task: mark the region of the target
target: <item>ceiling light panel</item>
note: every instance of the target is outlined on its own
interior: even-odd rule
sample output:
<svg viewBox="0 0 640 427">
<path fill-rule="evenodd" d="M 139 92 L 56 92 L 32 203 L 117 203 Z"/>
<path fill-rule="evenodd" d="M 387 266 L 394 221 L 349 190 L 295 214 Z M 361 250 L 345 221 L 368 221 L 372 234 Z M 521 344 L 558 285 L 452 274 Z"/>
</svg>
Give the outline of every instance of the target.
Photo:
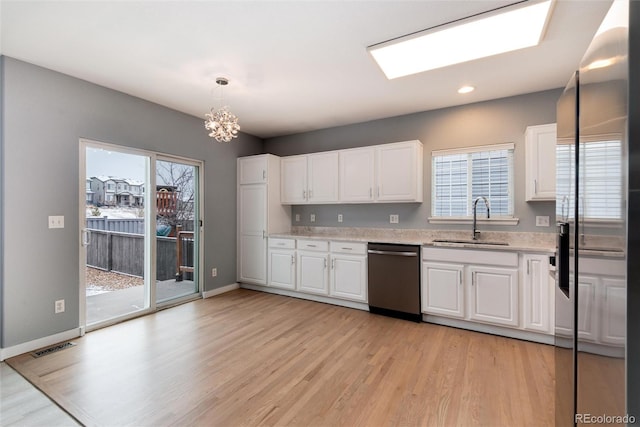
<svg viewBox="0 0 640 427">
<path fill-rule="evenodd" d="M 368 50 L 385 74 L 388 79 L 392 79 L 520 49 L 537 45 L 542 38 L 551 10 L 552 0 L 534 2 L 526 2 L 514 8 L 507 8 L 411 35 L 369 47 Z"/>
</svg>

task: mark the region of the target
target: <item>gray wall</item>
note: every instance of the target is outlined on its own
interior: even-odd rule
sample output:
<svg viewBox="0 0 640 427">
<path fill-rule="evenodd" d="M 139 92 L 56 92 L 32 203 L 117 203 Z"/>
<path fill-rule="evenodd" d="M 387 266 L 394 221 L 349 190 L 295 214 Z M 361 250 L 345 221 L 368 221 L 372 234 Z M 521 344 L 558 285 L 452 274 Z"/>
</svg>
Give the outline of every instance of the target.
<svg viewBox="0 0 640 427">
<path fill-rule="evenodd" d="M 0 55 L 0 347 L 2 347 L 4 326 L 4 313 L 3 309 L 4 303 L 4 285 L 3 263 L 4 257 L 4 235 L 3 231 L 4 227 L 4 216 L 3 201 L 4 187 L 5 181 L 3 156 L 4 146 L 4 96 L 2 95 L 4 91 L 4 57 Z"/>
<path fill-rule="evenodd" d="M 2 192 L 4 237 L 2 288 L 2 347 L 8 347 L 76 328 L 79 324 L 78 300 L 79 296 L 79 137 L 180 156 L 204 161 L 204 251 L 205 291 L 236 282 L 236 157 L 263 152 L 262 140 L 244 133 L 231 144 L 216 144 L 208 137 L 201 120 L 131 96 L 4 56 L 2 91 L 4 120 L 2 147 L 3 188 Z M 47 215 L 65 215 L 65 228 L 51 230 L 47 228 Z M 66 313 L 54 315 L 54 301 L 58 299 L 66 299 Z M 208 273 L 214 266 L 218 268 L 218 277 L 214 279 Z"/>
<path fill-rule="evenodd" d="M 375 204 L 336 206 L 331 205 L 297 206 L 292 209 L 293 225 L 377 227 L 391 227 L 388 214 L 400 214 L 400 228 L 437 229 L 468 229 L 467 225 L 437 225 L 428 223 L 431 207 L 431 150 L 514 142 L 516 147 L 514 152 L 515 172 L 514 176 L 515 216 L 520 218 L 519 226 L 480 226 L 486 230 L 555 232 L 555 202 L 525 202 L 525 160 L 524 133 L 527 126 L 556 122 L 556 104 L 562 90 L 553 90 L 402 116 L 299 134 L 268 139 L 265 143 L 265 152 L 282 156 L 418 139 L 424 144 L 424 202 L 420 204 Z M 550 217 L 550 227 L 535 227 L 535 215 L 545 215 Z M 341 224 L 337 222 L 337 213 L 342 213 L 345 221 Z M 316 223 L 309 223 L 310 213 L 316 213 Z M 300 222 L 295 222 L 295 214 L 300 214 Z"/>
</svg>

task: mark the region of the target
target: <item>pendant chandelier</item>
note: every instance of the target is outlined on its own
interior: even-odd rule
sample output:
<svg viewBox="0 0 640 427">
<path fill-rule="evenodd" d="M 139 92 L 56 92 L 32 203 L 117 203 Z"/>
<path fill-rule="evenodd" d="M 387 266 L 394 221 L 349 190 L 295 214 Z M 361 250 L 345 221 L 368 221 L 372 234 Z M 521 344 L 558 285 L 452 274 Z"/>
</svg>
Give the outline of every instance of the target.
<svg viewBox="0 0 640 427">
<path fill-rule="evenodd" d="M 230 112 L 227 106 L 224 106 L 222 92 L 223 87 L 229 84 L 229 80 L 223 77 L 216 78 L 216 83 L 219 87 L 220 93 L 221 106 L 219 109 L 211 108 L 211 111 L 205 115 L 205 127 L 209 132 L 209 136 L 213 138 L 218 142 L 230 142 L 232 139 L 237 137 L 241 126 L 238 123 L 238 119 L 234 114 Z"/>
</svg>

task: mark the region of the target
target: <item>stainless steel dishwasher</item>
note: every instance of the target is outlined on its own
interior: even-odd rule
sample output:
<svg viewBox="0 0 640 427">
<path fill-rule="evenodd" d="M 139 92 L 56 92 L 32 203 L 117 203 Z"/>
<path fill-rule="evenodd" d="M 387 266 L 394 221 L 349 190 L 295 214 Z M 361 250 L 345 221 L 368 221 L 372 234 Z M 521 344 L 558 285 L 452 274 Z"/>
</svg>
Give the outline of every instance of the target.
<svg viewBox="0 0 640 427">
<path fill-rule="evenodd" d="M 407 245 L 380 243 L 368 243 L 368 296 L 370 312 L 420 322 L 421 318 L 420 305 L 420 247 L 416 245 Z"/>
</svg>

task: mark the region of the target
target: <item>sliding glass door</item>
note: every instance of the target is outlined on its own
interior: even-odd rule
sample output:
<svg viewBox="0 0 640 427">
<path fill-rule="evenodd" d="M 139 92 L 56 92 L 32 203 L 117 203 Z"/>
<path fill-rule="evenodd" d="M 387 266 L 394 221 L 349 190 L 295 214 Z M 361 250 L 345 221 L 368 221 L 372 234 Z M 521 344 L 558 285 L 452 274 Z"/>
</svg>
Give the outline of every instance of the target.
<svg viewBox="0 0 640 427">
<path fill-rule="evenodd" d="M 154 279 L 149 268 L 152 256 L 151 248 L 153 211 L 147 201 L 152 200 L 151 165 L 151 156 L 146 154 L 122 148 L 86 142 L 84 146 L 85 192 L 81 219 L 83 226 L 81 233 L 84 256 L 84 267 L 86 314 L 86 325 L 90 327 L 118 321 L 124 318 L 134 316 L 150 309 L 150 285 Z"/>
<path fill-rule="evenodd" d="M 200 293 L 200 192 L 201 163 L 87 140 L 81 140 L 81 185 L 80 200 L 81 254 L 80 259 L 81 325 L 93 329 L 153 311 L 158 307 L 178 303 L 198 297 Z"/>
<path fill-rule="evenodd" d="M 156 291 L 156 301 L 158 305 L 170 304 L 199 293 L 198 266 L 200 237 L 199 232 L 199 174 L 200 168 L 198 163 L 170 158 L 158 157 L 156 164 L 156 216 L 157 220 Z"/>
</svg>

